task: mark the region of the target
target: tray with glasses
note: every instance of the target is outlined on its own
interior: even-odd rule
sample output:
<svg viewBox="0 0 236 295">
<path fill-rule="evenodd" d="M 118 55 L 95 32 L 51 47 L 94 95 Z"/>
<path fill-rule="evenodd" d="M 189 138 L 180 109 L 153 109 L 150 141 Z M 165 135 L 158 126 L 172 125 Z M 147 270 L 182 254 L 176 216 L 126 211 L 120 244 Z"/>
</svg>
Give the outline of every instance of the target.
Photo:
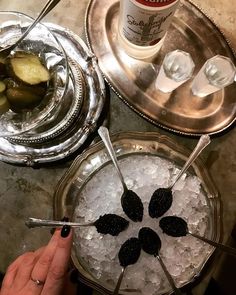
<svg viewBox="0 0 236 295">
<path fill-rule="evenodd" d="M 0 159 L 6 162 L 31 166 L 61 160 L 67 157 L 83 145 L 88 138 L 90 134 L 94 132 L 97 127 L 105 101 L 105 87 L 103 79 L 94 56 L 80 38 L 72 32 L 66 29 L 56 25 L 49 23 L 45 25 L 39 23 L 18 46 L 14 51 L 23 53 L 32 61 L 35 56 L 40 55 L 42 61 L 49 70 L 50 78 L 47 88 L 47 93 L 39 104 L 32 108 L 25 106 L 19 110 L 11 109 L 1 115 L 0 122 L 0 131 L 1 135 L 0 140 Z M 1 12 L 1 34 L 3 34 L 2 42 L 12 42 L 12 36 L 17 39 L 32 21 L 32 19 L 26 15 L 14 12 Z M 22 55 L 18 59 L 21 63 Z M 19 87 L 18 88 L 22 89 L 21 83 Z M 14 85 L 13 90 L 17 89 Z M 38 36 L 42 36 L 40 40 Z M 7 22 L 6 19 L 11 20 Z"/>
<path fill-rule="evenodd" d="M 222 55 L 230 58 L 232 62 L 236 64 L 235 54 L 228 41 L 214 23 L 203 11 L 190 1 L 182 0 L 176 13 L 161 50 L 154 60 L 138 60 L 127 55 L 117 39 L 117 34 L 119 10 L 119 1 L 91 0 L 87 10 L 86 19 L 86 28 L 87 40 L 91 49 L 98 58 L 98 63 L 107 81 L 119 97 L 132 109 L 143 117 L 156 125 L 177 133 L 195 136 L 206 134 L 218 134 L 233 124 L 235 120 L 235 102 L 236 88 L 235 83 L 203 98 L 193 95 L 190 88 L 193 79 L 206 61 L 208 59 L 216 55 Z M 156 79 L 162 62 L 166 54 L 177 49 L 190 53 L 195 66 L 192 78 L 170 93 L 163 93 L 156 86 Z"/>
</svg>

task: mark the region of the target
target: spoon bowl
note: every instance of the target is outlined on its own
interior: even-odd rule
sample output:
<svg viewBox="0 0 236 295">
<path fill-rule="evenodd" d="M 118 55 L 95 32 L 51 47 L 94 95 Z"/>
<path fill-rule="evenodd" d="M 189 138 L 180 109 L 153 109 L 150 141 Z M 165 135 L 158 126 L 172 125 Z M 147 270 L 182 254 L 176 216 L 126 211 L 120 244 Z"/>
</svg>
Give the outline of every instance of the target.
<svg viewBox="0 0 236 295">
<path fill-rule="evenodd" d="M 113 295 L 117 295 L 119 294 L 119 290 L 124 276 L 126 268 L 131 265 L 135 264 L 138 260 L 140 256 L 141 250 L 141 245 L 139 239 L 134 237 L 127 240 L 122 244 L 118 254 L 119 261 L 122 268 L 121 272 L 118 279 L 116 286 L 114 290 Z"/>
<path fill-rule="evenodd" d="M 159 254 L 162 244 L 161 245 L 161 240 L 156 232 L 150 228 L 146 227 L 144 227 L 140 229 L 139 234 L 139 238 L 143 251 L 147 253 L 148 254 L 152 255 L 157 258 L 165 274 L 167 279 L 173 290 L 176 295 L 183 295 L 181 291 L 177 288 L 173 279 L 171 275 L 167 269 L 162 259 Z"/>
<path fill-rule="evenodd" d="M 159 188 L 156 190 L 154 192 L 149 203 L 149 207 L 148 208 L 150 217 L 154 218 L 158 218 L 162 216 L 166 212 L 168 211 L 172 204 L 173 199 L 172 190 L 172 189 L 176 183 L 186 171 L 199 155 L 203 150 L 210 142 L 210 137 L 207 135 L 202 135 L 199 140 L 196 146 L 183 167 L 182 168 L 173 182 L 169 187 L 165 188 Z"/>
<path fill-rule="evenodd" d="M 141 222 L 143 217 L 143 213 L 144 209 L 143 204 L 141 200 L 137 194 L 133 191 L 128 189 L 122 174 L 117 160 L 116 155 L 111 142 L 108 130 L 106 127 L 101 126 L 98 130 L 98 132 L 110 156 L 115 167 L 123 187 L 123 192 L 121 198 L 121 205 L 125 213 L 132 221 L 137 222 Z"/>
<path fill-rule="evenodd" d="M 236 249 L 229 246 L 224 245 L 220 243 L 215 242 L 211 240 L 189 231 L 188 226 L 186 221 L 180 217 L 174 216 L 165 216 L 160 220 L 159 225 L 163 232 L 170 236 L 175 237 L 180 237 L 185 236 L 189 234 L 198 239 L 215 247 L 216 248 L 221 250 L 225 252 L 230 255 L 236 256 Z"/>
<path fill-rule="evenodd" d="M 68 222 L 62 221 L 46 220 L 33 218 L 29 218 L 25 223 L 25 224 L 28 228 L 43 227 L 52 227 L 54 228 L 59 227 L 59 228 L 65 225 L 68 225 L 72 227 L 78 227 L 95 226 L 97 230 L 98 233 L 105 234 L 109 234 L 113 236 L 116 236 L 123 231 L 128 227 L 129 223 L 126 219 L 115 214 L 105 214 L 101 216 L 98 219 L 93 222 L 84 223 Z"/>
</svg>

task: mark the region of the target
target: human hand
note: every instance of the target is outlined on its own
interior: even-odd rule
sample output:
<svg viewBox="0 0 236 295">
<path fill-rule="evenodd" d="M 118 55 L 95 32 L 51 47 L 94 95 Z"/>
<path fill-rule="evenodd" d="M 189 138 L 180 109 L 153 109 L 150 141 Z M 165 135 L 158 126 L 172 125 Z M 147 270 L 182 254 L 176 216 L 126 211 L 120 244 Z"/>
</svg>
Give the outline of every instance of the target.
<svg viewBox="0 0 236 295">
<path fill-rule="evenodd" d="M 34 252 L 27 252 L 16 259 L 8 268 L 2 284 L 2 288 L 0 292 L 0 295 L 61 295 L 66 280 L 66 276 L 68 269 L 72 243 L 72 234 L 69 226 L 65 225 L 61 230 L 56 230 L 54 234 L 46 247 L 42 247 Z"/>
</svg>

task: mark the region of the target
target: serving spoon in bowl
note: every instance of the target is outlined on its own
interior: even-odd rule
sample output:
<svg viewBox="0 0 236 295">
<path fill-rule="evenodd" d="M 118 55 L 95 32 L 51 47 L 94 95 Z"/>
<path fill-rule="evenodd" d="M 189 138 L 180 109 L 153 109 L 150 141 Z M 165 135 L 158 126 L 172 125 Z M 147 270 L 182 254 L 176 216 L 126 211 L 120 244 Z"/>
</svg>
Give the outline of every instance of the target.
<svg viewBox="0 0 236 295">
<path fill-rule="evenodd" d="M 28 27 L 18 40 L 13 44 L 8 46 L 1 49 L 0 50 L 0 57 L 3 58 L 7 57 L 15 47 L 19 46 L 18 45 L 29 33 L 50 11 L 61 1 L 59 0 L 49 0 L 43 8 L 41 12 L 39 13 L 38 17 L 34 20 L 32 24 L 28 26 Z"/>
<path fill-rule="evenodd" d="M 138 238 L 132 237 L 124 242 L 121 247 L 118 253 L 118 258 L 122 269 L 117 282 L 114 290 L 113 295 L 119 295 L 119 292 L 122 281 L 124 277 L 125 271 L 128 266 L 135 264 L 138 260 L 140 256 L 141 250 L 141 244 Z"/>
<path fill-rule="evenodd" d="M 108 129 L 105 127 L 101 126 L 98 130 L 98 132 L 110 156 L 118 174 L 120 180 L 123 187 L 123 192 L 121 198 L 121 205 L 125 213 L 132 221 L 137 222 L 141 222 L 143 217 L 143 212 L 144 208 L 141 200 L 137 194 L 133 191 L 128 189 L 123 176 L 119 167 L 115 152 L 112 145 L 109 134 Z"/>
<path fill-rule="evenodd" d="M 150 255 L 152 255 L 157 258 L 162 268 L 169 283 L 173 290 L 175 295 L 184 295 L 176 285 L 171 275 L 167 269 L 159 253 L 162 245 L 160 239 L 158 235 L 155 231 L 150 228 L 146 227 L 144 227 L 139 230 L 139 234 L 138 237 L 143 251 Z"/>
<path fill-rule="evenodd" d="M 166 188 L 159 188 L 155 190 L 150 200 L 148 209 L 150 217 L 154 218 L 158 218 L 162 216 L 164 213 L 168 211 L 172 204 L 173 199 L 172 190 L 172 189 L 176 183 L 187 170 L 203 150 L 211 141 L 209 135 L 202 135 L 193 151 L 190 155 L 185 164 L 180 171 L 177 176 L 171 184 Z"/>
<path fill-rule="evenodd" d="M 58 228 L 65 226 L 63 225 L 68 225 L 72 227 L 78 227 L 95 226 L 97 230 L 98 233 L 105 234 L 109 234 L 113 236 L 117 236 L 120 232 L 124 231 L 128 226 L 129 225 L 129 221 L 128 221 L 124 218 L 115 214 L 105 214 L 101 216 L 98 219 L 93 222 L 83 223 L 71 222 L 48 220 L 33 218 L 29 218 L 25 223 L 25 224 L 28 228 L 43 227 L 49 227 L 53 228 L 60 227 Z"/>
<path fill-rule="evenodd" d="M 236 256 L 236 249 L 231 247 L 211 240 L 194 233 L 188 229 L 188 225 L 187 223 L 183 218 L 175 216 L 165 216 L 160 219 L 159 224 L 159 225 L 163 232 L 164 233 L 170 236 L 175 237 L 182 237 L 188 235 L 190 235 L 204 242 L 209 244 L 214 247 L 231 255 Z"/>
</svg>

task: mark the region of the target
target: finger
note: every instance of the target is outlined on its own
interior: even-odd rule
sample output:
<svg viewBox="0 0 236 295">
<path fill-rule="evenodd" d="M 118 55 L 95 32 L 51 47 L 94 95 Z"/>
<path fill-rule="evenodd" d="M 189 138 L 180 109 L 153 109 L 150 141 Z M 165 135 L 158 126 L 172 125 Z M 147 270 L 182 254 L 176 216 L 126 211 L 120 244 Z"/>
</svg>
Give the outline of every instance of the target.
<svg viewBox="0 0 236 295">
<path fill-rule="evenodd" d="M 4 293 L 4 292 L 7 293 L 7 290 L 10 289 L 15 279 L 16 274 L 19 266 L 20 265 L 22 260 L 23 260 L 23 256 L 26 254 L 22 254 L 24 255 L 19 256 L 13 263 L 8 266 L 10 267 L 8 267 L 2 283 L 2 287 L 1 292 Z"/>
<path fill-rule="evenodd" d="M 35 264 L 28 280 L 27 286 L 27 290 L 31 293 L 37 294 L 42 292 L 41 291 L 44 285 L 39 285 L 35 284 L 35 281 L 38 280 L 42 282 L 45 282 L 51 262 L 52 262 L 57 246 L 60 235 L 60 231 L 55 231 L 55 232 L 48 244 L 44 249 L 39 258 Z"/>
<path fill-rule="evenodd" d="M 35 264 L 39 258 L 43 251 L 43 248 L 41 248 L 35 252 L 30 252 L 25 255 L 19 267 L 18 268 L 17 273 L 15 277 L 15 279 L 13 283 L 14 290 L 20 290 L 24 287 L 26 286 L 30 279 L 31 273 Z"/>
<path fill-rule="evenodd" d="M 32 271 L 31 277 L 34 279 L 39 279 L 37 280 L 45 281 L 47 276 L 48 271 L 54 256 L 57 246 L 60 235 L 60 231 L 55 231 L 55 232 L 50 241 L 46 247 L 40 258 L 39 258 Z"/>
<path fill-rule="evenodd" d="M 36 258 L 37 259 L 38 258 L 39 260 L 39 258 L 42 254 L 44 251 L 46 247 L 44 246 L 34 251 Z"/>
<path fill-rule="evenodd" d="M 68 227 L 67 225 L 62 228 L 61 232 L 61 236 L 59 239 L 56 251 L 51 265 L 49 269 L 48 275 L 43 289 L 41 295 L 55 295 L 60 294 L 61 291 L 64 285 L 70 258 L 71 249 L 72 245 L 72 235 L 69 225 Z"/>
<path fill-rule="evenodd" d="M 8 290 L 12 287 L 14 282 L 16 278 L 16 276 L 20 266 L 22 265 L 26 256 L 28 256 L 29 253 L 27 252 L 17 258 L 8 268 L 5 275 L 2 283 L 1 294 L 7 294 L 7 290 Z M 40 248 L 34 252 L 35 254 L 35 259 L 37 259 L 43 251 L 44 249 L 44 247 Z"/>
<path fill-rule="evenodd" d="M 40 248 L 34 252 L 28 252 L 23 255 L 22 259 L 18 268 L 17 271 L 12 287 L 15 289 L 13 290 L 21 290 L 28 282 L 34 265 L 37 261 L 42 253 L 44 249 L 44 247 Z"/>
</svg>

